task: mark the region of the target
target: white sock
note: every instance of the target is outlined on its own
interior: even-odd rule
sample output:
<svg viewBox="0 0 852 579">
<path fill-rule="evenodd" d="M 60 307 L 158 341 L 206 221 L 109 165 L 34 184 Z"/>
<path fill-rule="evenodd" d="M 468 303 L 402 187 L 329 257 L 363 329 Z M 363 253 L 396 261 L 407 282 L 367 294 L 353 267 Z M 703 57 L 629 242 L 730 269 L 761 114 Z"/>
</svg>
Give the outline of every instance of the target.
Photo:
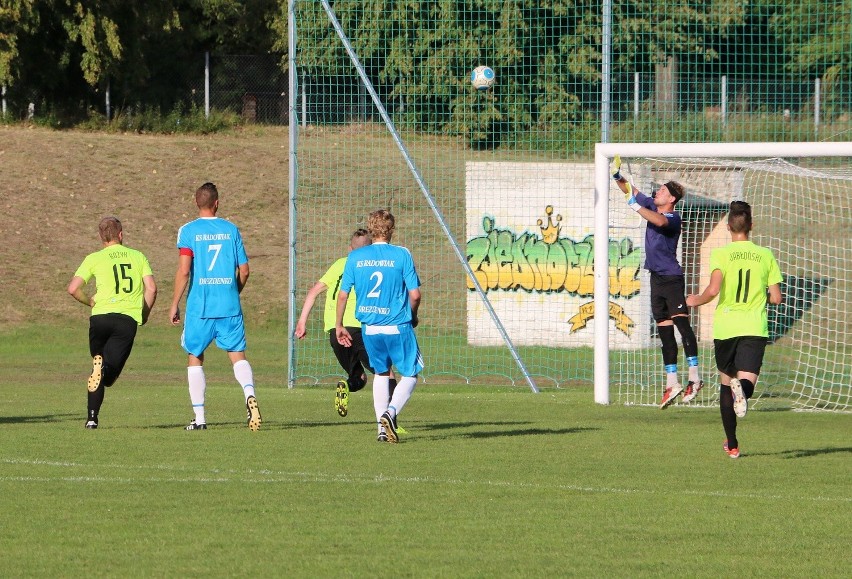
<svg viewBox="0 0 852 579">
<path fill-rule="evenodd" d="M 672 387 L 678 384 L 678 376 L 676 372 L 672 373 L 668 373 L 666 374 L 667 380 L 667 387 Z"/>
<path fill-rule="evenodd" d="M 233 368 L 234 376 L 243 389 L 245 399 L 247 400 L 249 396 L 255 396 L 253 376 L 252 368 L 247 360 L 240 360 L 233 364 Z"/>
<path fill-rule="evenodd" d="M 188 366 L 188 374 L 189 393 L 195 417 L 196 424 L 206 424 L 205 411 L 205 401 L 206 381 L 203 366 Z"/>
<path fill-rule="evenodd" d="M 409 401 L 417 382 L 417 376 L 413 377 L 401 377 L 396 387 L 389 407 L 394 415 L 394 417 L 399 414 L 405 405 Z"/>
<path fill-rule="evenodd" d="M 375 375 L 373 381 L 373 392 L 374 406 L 377 422 L 383 413 L 388 409 L 389 389 L 389 384 L 390 376 L 385 376 Z"/>
</svg>

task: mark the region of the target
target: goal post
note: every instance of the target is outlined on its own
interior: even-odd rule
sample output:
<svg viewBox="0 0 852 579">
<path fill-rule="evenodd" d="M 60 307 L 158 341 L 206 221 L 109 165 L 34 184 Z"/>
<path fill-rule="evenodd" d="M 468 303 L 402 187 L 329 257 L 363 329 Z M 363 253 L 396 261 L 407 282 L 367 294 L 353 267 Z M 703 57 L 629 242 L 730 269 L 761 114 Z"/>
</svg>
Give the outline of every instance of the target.
<svg viewBox="0 0 852 579">
<path fill-rule="evenodd" d="M 728 203 L 739 198 L 750 202 L 755 209 L 755 242 L 773 249 L 786 281 L 784 304 L 770 310 L 770 340 L 781 353 L 774 365 L 769 353 L 762 374 L 783 376 L 769 379 L 780 391 L 786 388 L 795 408 L 852 411 L 852 331 L 848 321 L 852 313 L 852 240 L 852 142 L 756 143 L 598 143 L 595 148 L 595 239 L 610 239 L 614 222 L 635 229 L 634 238 L 639 239 L 644 220 L 616 209 L 613 201 L 623 197 L 609 175 L 610 160 L 619 154 L 625 162 L 621 170 L 645 193 L 673 178 L 686 186 L 686 196 L 678 207 L 684 218 L 684 236 L 693 228 L 686 256 L 682 236 L 679 250 L 687 277 L 687 293 L 695 293 L 703 289 L 709 276 L 709 250 L 727 243 L 722 225 Z M 596 243 L 594 256 L 595 288 L 595 349 L 594 400 L 600 404 L 609 404 L 616 384 L 618 399 L 627 404 L 650 404 L 659 394 L 659 388 L 646 388 L 642 385 L 661 373 L 657 339 L 638 340 L 635 347 L 614 351 L 610 343 L 612 333 L 610 279 L 612 274 L 609 244 Z M 713 303 L 690 314 L 701 346 L 702 374 L 707 385 L 717 383 L 710 331 Z M 763 395 L 768 399 L 782 396 L 776 391 Z M 651 316 L 648 304 L 641 310 L 645 316 Z"/>
</svg>

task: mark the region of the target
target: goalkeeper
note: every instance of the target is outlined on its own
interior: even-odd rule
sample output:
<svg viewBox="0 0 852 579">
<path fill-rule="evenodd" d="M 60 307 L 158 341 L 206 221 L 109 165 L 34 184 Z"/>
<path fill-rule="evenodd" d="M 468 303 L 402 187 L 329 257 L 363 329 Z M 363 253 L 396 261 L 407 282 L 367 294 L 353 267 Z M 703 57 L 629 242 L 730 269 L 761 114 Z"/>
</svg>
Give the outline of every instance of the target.
<svg viewBox="0 0 852 579">
<path fill-rule="evenodd" d="M 683 270 L 677 259 L 677 249 L 682 227 L 681 215 L 675 210 L 675 205 L 683 198 L 684 192 L 682 185 L 674 181 L 669 181 L 649 196 L 638 191 L 620 174 L 621 160 L 617 155 L 612 162 L 612 176 L 621 190 L 626 194 L 628 206 L 648 222 L 645 235 L 645 267 L 650 273 L 650 292 L 652 312 L 662 344 L 661 348 L 666 378 L 666 384 L 660 404 L 661 409 L 667 408 L 683 393 L 683 403 L 689 403 L 695 398 L 703 386 L 699 371 L 697 340 L 689 321 L 685 295 L 685 282 Z M 680 334 L 688 368 L 688 382 L 685 391 L 678 378 L 678 348 L 675 336 L 675 326 Z"/>
<path fill-rule="evenodd" d="M 335 408 L 341 417 L 345 417 L 348 413 L 349 394 L 363 389 L 367 380 L 365 370 L 372 371 L 361 334 L 361 324 L 355 317 L 356 296 L 354 291 L 347 302 L 344 318 L 344 323 L 352 338 L 352 344 L 349 348 L 338 343 L 335 331 L 335 321 L 337 305 L 337 295 L 347 257 L 342 257 L 335 261 L 326 272 L 309 290 L 294 332 L 295 338 L 302 339 L 306 336 L 308 319 L 317 297 L 328 289 L 333 288 L 326 294 L 324 310 L 324 329 L 329 338 L 330 346 L 343 370 L 347 373 L 347 379 L 338 381 L 335 399 Z M 371 244 L 372 241 L 367 230 L 360 228 L 354 231 L 348 247 L 349 251 Z M 391 396 L 397 381 L 391 376 L 390 387 Z"/>
</svg>

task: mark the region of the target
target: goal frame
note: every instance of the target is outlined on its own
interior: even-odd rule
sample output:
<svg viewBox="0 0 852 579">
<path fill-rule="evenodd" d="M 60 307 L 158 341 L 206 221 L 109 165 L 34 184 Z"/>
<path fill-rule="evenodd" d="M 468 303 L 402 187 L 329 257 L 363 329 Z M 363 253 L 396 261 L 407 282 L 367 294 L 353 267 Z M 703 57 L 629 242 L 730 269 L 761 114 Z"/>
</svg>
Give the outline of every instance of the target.
<svg viewBox="0 0 852 579">
<path fill-rule="evenodd" d="M 611 159 L 616 155 L 628 157 L 683 158 L 766 158 L 789 157 L 852 157 L 852 142 L 806 142 L 786 143 L 764 142 L 741 142 L 737 143 L 596 143 L 595 148 L 595 222 L 594 239 L 599 240 L 609 240 L 609 196 L 611 181 L 609 167 Z M 594 399 L 596 403 L 606 405 L 610 404 L 609 337 L 609 317 L 608 308 L 609 286 L 609 252 L 607 243 L 594 243 L 594 320 L 595 334 L 594 357 Z"/>
</svg>

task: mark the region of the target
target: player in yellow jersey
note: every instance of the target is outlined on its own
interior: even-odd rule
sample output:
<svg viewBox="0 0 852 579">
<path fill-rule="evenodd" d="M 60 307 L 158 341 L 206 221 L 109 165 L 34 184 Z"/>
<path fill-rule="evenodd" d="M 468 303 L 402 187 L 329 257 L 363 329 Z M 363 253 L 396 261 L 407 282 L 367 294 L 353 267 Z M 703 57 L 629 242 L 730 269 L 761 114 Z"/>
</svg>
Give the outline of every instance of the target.
<svg viewBox="0 0 852 579">
<path fill-rule="evenodd" d="M 105 388 L 111 386 L 118 378 L 131 352 L 138 326 L 145 324 L 156 300 L 157 290 L 154 277 L 148 260 L 140 251 L 123 246 L 123 229 L 120 221 L 114 217 L 104 217 L 99 224 L 99 236 L 103 243 L 102 249 L 87 256 L 72 277 L 67 290 L 69 294 L 81 303 L 92 308 L 90 320 L 89 338 L 93 369 L 88 381 L 88 415 L 85 427 L 92 430 L 98 428 L 98 415 L 104 398 Z M 96 283 L 96 293 L 89 298 L 84 291 L 84 287 L 94 276 Z"/>
<path fill-rule="evenodd" d="M 738 417 L 744 417 L 760 371 L 768 338 L 767 302 L 778 306 L 782 300 L 780 285 L 782 278 L 778 264 L 770 249 L 756 245 L 749 240 L 752 223 L 751 207 L 744 200 L 731 203 L 727 226 L 732 236 L 732 242 L 711 252 L 710 262 L 711 276 L 709 284 L 701 294 L 687 296 L 688 307 L 696 307 L 711 302 L 718 294 L 719 298 L 714 314 L 713 331 L 715 357 L 720 376 L 720 408 L 723 425 L 727 438 L 723 448 L 731 458 L 739 458 L 740 452 L 736 432 Z"/>
</svg>

